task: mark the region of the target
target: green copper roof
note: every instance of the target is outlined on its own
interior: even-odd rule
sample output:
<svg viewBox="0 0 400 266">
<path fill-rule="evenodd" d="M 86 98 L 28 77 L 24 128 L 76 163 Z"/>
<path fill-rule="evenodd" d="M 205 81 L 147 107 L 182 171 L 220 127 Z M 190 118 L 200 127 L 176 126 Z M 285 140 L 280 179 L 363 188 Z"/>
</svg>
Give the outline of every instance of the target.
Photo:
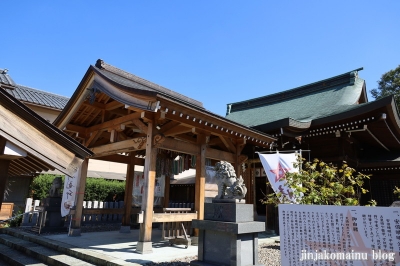
<svg viewBox="0 0 400 266">
<path fill-rule="evenodd" d="M 365 81 L 358 77 L 358 69 L 350 72 L 328 79 L 297 88 L 266 96 L 236 103 L 228 104 L 228 110 L 226 118 L 250 127 L 256 127 L 284 119 L 296 122 L 300 128 L 302 124 L 309 125 L 313 120 L 351 110 L 357 107 L 358 103 L 366 102 L 365 93 Z"/>
</svg>

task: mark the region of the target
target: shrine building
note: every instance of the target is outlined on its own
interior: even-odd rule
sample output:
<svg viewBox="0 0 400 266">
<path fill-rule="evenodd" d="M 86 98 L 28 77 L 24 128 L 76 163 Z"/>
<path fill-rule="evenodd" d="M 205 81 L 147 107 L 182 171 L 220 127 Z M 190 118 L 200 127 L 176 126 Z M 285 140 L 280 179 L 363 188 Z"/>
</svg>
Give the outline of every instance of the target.
<svg viewBox="0 0 400 266">
<path fill-rule="evenodd" d="M 54 122 L 55 126 L 89 149 L 94 154 L 89 158 L 128 164 L 124 203 L 132 202 L 132 194 L 135 166 L 144 166 L 144 183 L 141 208 L 138 214 L 141 220 L 140 233 L 137 251 L 141 253 L 151 252 L 151 231 L 153 222 L 166 222 L 184 218 L 185 214 L 177 215 L 165 213 L 160 214 L 154 213 L 154 191 L 158 175 L 164 174 L 167 190 L 169 186 L 169 178 L 173 168 L 170 164 L 172 158 L 179 155 L 185 158 L 184 167 L 188 164 L 196 169 L 195 184 L 195 199 L 194 206 L 196 219 L 203 219 L 204 214 L 206 164 L 213 164 L 218 161 L 228 161 L 234 165 L 237 175 L 243 175 L 245 184 L 250 188 L 252 183 L 251 176 L 242 165 L 249 159 L 241 151 L 246 147 L 268 148 L 276 139 L 264 133 L 215 114 L 205 109 L 202 103 L 124 71 L 108 64 L 101 60 L 97 60 L 96 64 L 89 67 L 77 88 L 63 110 Z M 72 234 L 80 234 L 83 195 L 88 157 L 82 165 L 76 211 L 73 219 Z M 125 204 L 122 226 L 130 226 L 132 212 L 136 211 L 131 204 Z M 246 196 L 246 203 L 254 203 L 252 188 Z M 166 191 L 163 204 L 168 207 L 169 192 Z M 193 219 L 193 214 L 189 213 L 186 218 Z"/>
<path fill-rule="evenodd" d="M 310 160 L 317 158 L 327 163 L 333 163 L 339 167 L 344 160 L 358 172 L 371 175 L 371 179 L 366 182 L 365 186 L 370 192 L 361 198 L 362 206 L 372 199 L 377 201 L 378 206 L 388 206 L 397 199 L 393 193 L 394 186 L 400 186 L 400 121 L 396 105 L 392 95 L 379 100 L 369 102 L 367 98 L 366 83 L 359 75 L 361 68 L 333 77 L 293 89 L 269 95 L 228 104 L 226 118 L 277 138 L 277 142 L 266 150 L 293 151 L 303 150 L 302 157 Z M 267 190 L 263 185 L 266 180 L 265 175 L 257 177 L 259 187 L 257 189 Z M 257 167 L 263 167 L 256 159 Z M 264 151 L 261 146 L 256 151 Z"/>
</svg>

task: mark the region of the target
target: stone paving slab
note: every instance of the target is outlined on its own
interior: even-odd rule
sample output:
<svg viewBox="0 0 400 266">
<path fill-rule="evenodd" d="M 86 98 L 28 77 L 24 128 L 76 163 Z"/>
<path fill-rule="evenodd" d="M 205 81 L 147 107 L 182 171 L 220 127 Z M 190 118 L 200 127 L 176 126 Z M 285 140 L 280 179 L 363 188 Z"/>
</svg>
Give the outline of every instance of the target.
<svg viewBox="0 0 400 266">
<path fill-rule="evenodd" d="M 44 236 L 48 239 L 56 240 L 69 245 L 77 247 L 72 249 L 84 253 L 89 253 L 93 255 L 115 258 L 120 263 L 123 261 L 132 263 L 138 265 L 142 265 L 151 262 L 164 262 L 186 257 L 191 256 L 196 256 L 198 253 L 198 246 L 190 246 L 186 249 L 184 245 L 178 245 L 170 246 L 168 240 L 161 240 L 161 230 L 157 229 L 153 229 L 152 236 L 153 244 L 152 242 L 153 253 L 147 254 L 141 254 L 136 252 L 136 247 L 139 236 L 139 230 L 131 230 L 130 233 L 120 233 L 119 231 L 97 232 L 84 233 L 80 236 L 75 237 L 71 237 L 66 234 Z M 260 234 L 258 244 L 270 243 L 274 243 L 279 240 L 279 236 Z"/>
<path fill-rule="evenodd" d="M 63 253 L 68 254 L 83 260 L 89 256 L 92 264 L 99 265 L 117 266 L 124 265 L 141 265 L 152 262 L 165 262 L 175 260 L 180 258 L 196 256 L 198 253 L 198 246 L 190 246 L 186 249 L 184 245 L 178 245 L 170 246 L 168 240 L 162 240 L 161 236 L 162 231 L 158 229 L 153 229 L 152 236 L 153 244 L 152 242 L 153 252 L 149 254 L 141 254 L 136 252 L 136 248 L 139 237 L 139 229 L 133 229 L 128 233 L 121 233 L 118 231 L 96 232 L 84 233 L 80 236 L 71 237 L 66 234 L 44 235 L 36 235 L 24 233 L 23 239 L 28 240 L 41 245 L 45 244 L 46 246 L 51 247 Z M 265 233 L 259 233 L 259 244 L 274 243 L 279 240 L 279 236 L 270 235 Z M 21 234 L 21 232 L 12 230 L 11 234 Z"/>
</svg>

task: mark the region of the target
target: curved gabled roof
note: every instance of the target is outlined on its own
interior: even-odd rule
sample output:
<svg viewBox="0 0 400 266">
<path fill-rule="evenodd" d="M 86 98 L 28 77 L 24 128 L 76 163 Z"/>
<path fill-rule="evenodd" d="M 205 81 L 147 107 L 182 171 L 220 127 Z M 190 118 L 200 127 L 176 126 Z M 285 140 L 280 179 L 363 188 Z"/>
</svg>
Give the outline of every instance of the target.
<svg viewBox="0 0 400 266">
<path fill-rule="evenodd" d="M 103 61 L 104 60 L 99 59 L 93 67 L 96 72 L 106 78 L 122 86 L 126 87 L 127 91 L 134 90 L 141 91 L 141 93 L 157 93 L 169 98 L 176 100 L 183 103 L 196 106 L 198 108 L 203 108 L 203 104 L 197 100 L 193 99 L 171 90 L 149 81 L 125 71 L 108 64 Z"/>
</svg>

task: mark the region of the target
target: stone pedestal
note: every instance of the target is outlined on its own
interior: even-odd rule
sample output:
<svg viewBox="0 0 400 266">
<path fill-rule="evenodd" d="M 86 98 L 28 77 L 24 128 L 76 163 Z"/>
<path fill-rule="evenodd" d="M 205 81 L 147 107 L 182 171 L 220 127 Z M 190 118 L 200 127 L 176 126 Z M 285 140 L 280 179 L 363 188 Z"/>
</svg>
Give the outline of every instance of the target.
<svg viewBox="0 0 400 266">
<path fill-rule="evenodd" d="M 192 220 L 192 227 L 199 229 L 198 260 L 190 262 L 190 265 L 200 266 L 217 265 L 235 265 L 239 266 L 250 265 L 262 265 L 258 263 L 258 233 L 265 231 L 265 222 L 254 222 L 253 205 L 249 204 L 221 203 L 206 203 L 204 211 L 204 220 Z"/>
<path fill-rule="evenodd" d="M 39 210 L 39 214 L 38 223 L 42 222 L 41 228 L 41 232 L 50 232 L 68 230 L 64 225 L 64 219 L 61 215 L 61 201 L 62 201 L 61 197 L 48 197 L 43 199 L 40 206 L 36 208 Z"/>
</svg>

